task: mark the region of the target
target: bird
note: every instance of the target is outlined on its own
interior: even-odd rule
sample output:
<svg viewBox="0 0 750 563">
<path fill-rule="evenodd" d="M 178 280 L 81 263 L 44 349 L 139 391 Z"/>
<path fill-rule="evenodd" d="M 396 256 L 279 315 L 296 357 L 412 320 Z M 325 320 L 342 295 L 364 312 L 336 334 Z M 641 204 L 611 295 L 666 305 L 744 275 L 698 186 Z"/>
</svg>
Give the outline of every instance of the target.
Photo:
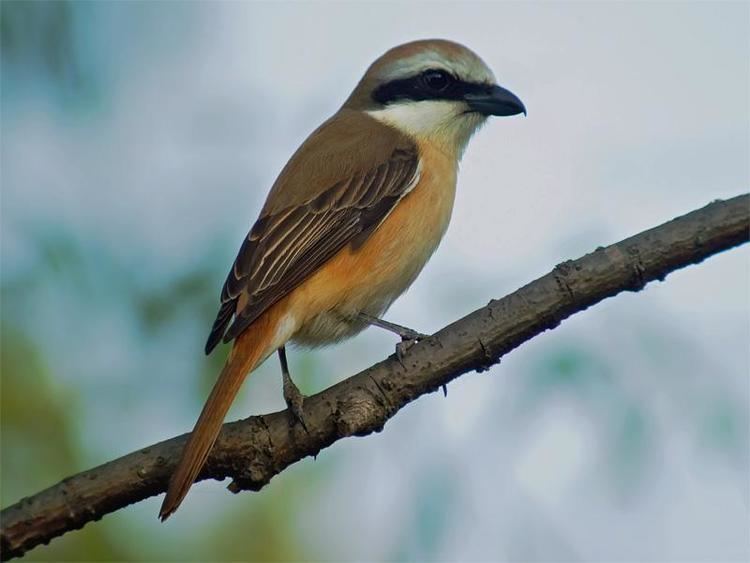
<svg viewBox="0 0 750 563">
<path fill-rule="evenodd" d="M 304 397 L 290 377 L 285 347 L 288 342 L 310 347 L 324 346 L 351 337 L 372 325 L 396 332 L 406 343 L 424 337 L 419 333 L 381 318 L 390 305 L 412 284 L 439 244 L 449 224 L 455 197 L 458 166 L 469 140 L 490 116 L 526 115 L 526 107 L 514 93 L 498 85 L 492 71 L 476 53 L 461 44 L 443 38 L 412 41 L 390 49 L 372 63 L 338 111 L 315 130 L 294 153 L 273 184 L 258 217 L 242 244 L 222 288 L 219 309 L 204 350 L 208 355 L 220 341 L 233 343 L 223 368 L 190 435 L 169 484 L 159 515 L 162 522 L 178 508 L 204 465 L 217 438 L 227 412 L 247 375 L 268 357 L 277 352 L 281 364 L 283 396 L 296 424 L 304 424 Z"/>
</svg>

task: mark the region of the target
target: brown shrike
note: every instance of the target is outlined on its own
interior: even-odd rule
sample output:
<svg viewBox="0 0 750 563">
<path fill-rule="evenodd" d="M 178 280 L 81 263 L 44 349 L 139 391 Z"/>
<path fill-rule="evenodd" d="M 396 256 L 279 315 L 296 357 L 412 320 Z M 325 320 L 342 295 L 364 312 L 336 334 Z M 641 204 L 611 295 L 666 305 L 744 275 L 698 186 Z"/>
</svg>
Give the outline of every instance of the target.
<svg viewBox="0 0 750 563">
<path fill-rule="evenodd" d="M 373 324 L 392 330 L 406 339 L 419 338 L 420 334 L 379 319 L 392 303 L 411 285 L 438 245 L 448 226 L 454 201 L 458 163 L 472 134 L 492 115 L 508 116 L 526 112 L 523 104 L 514 94 L 495 84 L 494 74 L 474 52 L 459 44 L 443 40 L 422 40 L 395 47 L 374 62 L 339 111 L 312 133 L 291 158 L 274 183 L 257 220 L 244 241 L 222 289 L 221 304 L 206 345 L 207 354 L 221 341 L 235 341 L 224 367 L 187 442 L 161 508 L 160 517 L 165 519 L 178 508 L 208 457 L 227 412 L 245 377 L 271 354 L 278 351 L 281 363 L 285 401 L 303 426 L 303 397 L 289 376 L 285 352 L 286 342 L 318 346 L 340 341 Z"/>
</svg>

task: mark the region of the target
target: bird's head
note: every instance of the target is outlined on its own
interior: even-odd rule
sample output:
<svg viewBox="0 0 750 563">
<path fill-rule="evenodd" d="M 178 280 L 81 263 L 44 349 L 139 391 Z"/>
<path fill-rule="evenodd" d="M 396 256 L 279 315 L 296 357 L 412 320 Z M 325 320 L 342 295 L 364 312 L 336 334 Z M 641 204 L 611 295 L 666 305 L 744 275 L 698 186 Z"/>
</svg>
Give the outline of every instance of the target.
<svg viewBox="0 0 750 563">
<path fill-rule="evenodd" d="M 464 46 L 451 41 L 434 39 L 410 42 L 389 50 L 371 65 L 345 104 L 344 108 L 364 111 L 373 117 L 417 139 L 427 139 L 453 150 L 460 156 L 472 134 L 485 122 L 488 116 L 509 116 L 527 112 L 524 105 L 513 93 L 497 85 L 493 73 L 480 57 Z"/>
</svg>

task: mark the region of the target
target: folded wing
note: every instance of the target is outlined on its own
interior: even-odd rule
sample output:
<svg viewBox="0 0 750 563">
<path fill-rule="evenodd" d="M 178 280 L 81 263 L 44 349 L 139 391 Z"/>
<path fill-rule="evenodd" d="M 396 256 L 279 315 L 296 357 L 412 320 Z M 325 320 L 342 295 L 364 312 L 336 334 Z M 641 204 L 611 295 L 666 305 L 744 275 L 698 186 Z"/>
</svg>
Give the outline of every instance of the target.
<svg viewBox="0 0 750 563">
<path fill-rule="evenodd" d="M 317 167 L 329 165 L 335 169 L 322 174 L 329 185 L 311 189 L 310 185 L 296 186 L 307 179 L 285 169 L 273 189 L 260 217 L 243 243 L 221 292 L 221 305 L 206 345 L 207 354 L 223 339 L 226 343 L 235 338 L 273 304 L 286 295 L 322 266 L 347 244 L 360 245 L 385 218 L 395 206 L 416 184 L 419 178 L 419 159 L 416 145 L 396 133 L 391 133 L 392 142 L 370 148 L 360 146 L 351 151 L 351 137 L 357 138 L 357 132 L 350 135 L 345 143 L 326 143 L 326 130 L 318 130 L 306 143 L 314 143 L 319 146 L 301 147 L 300 151 L 308 150 L 308 159 L 315 158 Z M 345 158 L 351 160 L 353 154 L 355 161 L 343 165 L 336 159 Z M 336 155 L 338 146 L 347 151 L 345 155 Z M 336 170 L 341 172 L 335 182 Z M 291 205 L 283 206 L 285 198 Z M 294 157 L 288 166 L 295 164 Z"/>
</svg>

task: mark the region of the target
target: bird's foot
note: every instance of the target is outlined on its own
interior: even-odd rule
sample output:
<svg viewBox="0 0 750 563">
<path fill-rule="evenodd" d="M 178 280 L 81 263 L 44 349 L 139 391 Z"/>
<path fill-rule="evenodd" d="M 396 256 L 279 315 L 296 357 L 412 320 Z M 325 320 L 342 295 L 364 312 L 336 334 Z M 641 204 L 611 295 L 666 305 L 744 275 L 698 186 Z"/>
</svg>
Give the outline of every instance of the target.
<svg viewBox="0 0 750 563">
<path fill-rule="evenodd" d="M 368 324 L 382 328 L 398 335 L 404 342 L 422 340 L 429 336 L 404 326 L 394 323 L 360 312 L 359 315 L 360 319 Z"/>
<path fill-rule="evenodd" d="M 415 331 L 407 329 L 408 333 L 402 336 L 402 341 L 396 344 L 395 348 L 396 350 L 396 357 L 403 367 L 403 359 L 407 351 L 420 341 L 428 337 L 429 336 Z"/>
<path fill-rule="evenodd" d="M 403 367 L 403 358 L 406 352 L 415 344 L 419 341 L 428 338 L 428 335 L 423 334 L 409 328 L 360 312 L 359 315 L 360 319 L 369 324 L 375 326 L 382 328 L 398 335 L 403 340 L 396 345 L 396 357 Z"/>
<path fill-rule="evenodd" d="M 284 376 L 283 389 L 283 395 L 288 408 L 293 415 L 295 421 L 300 423 L 300 424 L 307 433 L 308 429 L 304 419 L 303 409 L 303 405 L 305 397 L 300 391 L 288 375 Z"/>
<path fill-rule="evenodd" d="M 406 327 L 398 327 L 402 330 L 397 333 L 402 339 L 402 342 L 410 342 L 413 344 L 421 340 L 428 338 L 430 336 Z"/>
</svg>

